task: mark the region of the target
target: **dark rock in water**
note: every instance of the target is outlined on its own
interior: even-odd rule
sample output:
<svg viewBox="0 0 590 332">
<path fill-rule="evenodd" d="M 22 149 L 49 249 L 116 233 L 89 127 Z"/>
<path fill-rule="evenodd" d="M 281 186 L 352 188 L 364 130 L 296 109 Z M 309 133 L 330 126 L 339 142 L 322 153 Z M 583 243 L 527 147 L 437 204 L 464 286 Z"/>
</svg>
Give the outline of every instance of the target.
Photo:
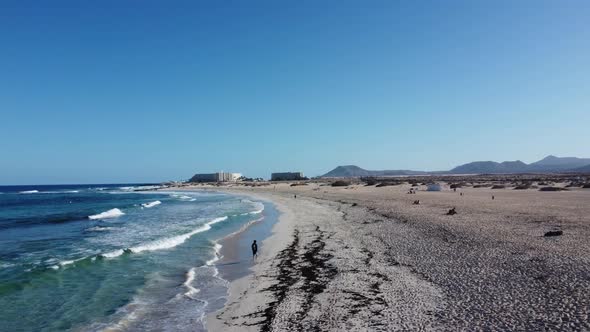
<svg viewBox="0 0 590 332">
<path fill-rule="evenodd" d="M 559 230 L 551 230 L 553 231 L 549 231 L 544 234 L 544 237 L 561 236 L 563 233 L 563 231 Z"/>
</svg>

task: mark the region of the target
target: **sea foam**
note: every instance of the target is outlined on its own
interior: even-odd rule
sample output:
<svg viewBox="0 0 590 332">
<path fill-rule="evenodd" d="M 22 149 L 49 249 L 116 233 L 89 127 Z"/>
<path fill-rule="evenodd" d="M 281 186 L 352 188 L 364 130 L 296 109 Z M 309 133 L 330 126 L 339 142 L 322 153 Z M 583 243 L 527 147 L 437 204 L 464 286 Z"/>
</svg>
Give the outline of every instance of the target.
<svg viewBox="0 0 590 332">
<path fill-rule="evenodd" d="M 105 253 L 99 255 L 105 258 L 114 258 L 122 255 L 125 251 L 122 249 L 118 249 L 113 251 Z"/>
<path fill-rule="evenodd" d="M 108 231 L 113 229 L 113 227 L 108 227 L 94 226 L 96 227 L 91 227 L 84 230 L 86 231 L 93 232 L 97 232 Z"/>
<path fill-rule="evenodd" d="M 192 267 L 187 273 L 187 278 L 185 282 L 183 284 L 188 290 L 184 295 L 190 298 L 194 298 L 192 296 L 196 294 L 200 291 L 199 289 L 195 288 L 191 285 L 195 278 L 196 270 L 196 268 Z"/>
<path fill-rule="evenodd" d="M 140 205 L 145 208 L 149 208 L 153 207 L 162 203 L 161 201 L 157 200 L 158 201 L 154 201 L 149 203 L 144 203 Z"/>
<path fill-rule="evenodd" d="M 206 265 L 210 266 L 221 259 L 220 250 L 222 247 L 223 246 L 218 243 L 215 243 L 214 249 L 215 251 L 215 257 L 211 259 L 206 262 Z"/>
<path fill-rule="evenodd" d="M 260 202 L 256 202 L 248 200 L 243 200 L 243 201 L 251 204 L 254 206 L 255 210 L 244 214 L 242 215 L 253 214 L 259 214 L 263 212 L 265 207 L 264 208 L 264 204 Z"/>
<path fill-rule="evenodd" d="M 27 191 L 21 191 L 18 193 L 23 194 L 28 194 L 39 193 L 39 191 L 37 190 L 31 190 Z"/>
<path fill-rule="evenodd" d="M 124 215 L 124 214 L 120 209 L 116 208 L 94 215 L 88 216 L 88 218 L 92 220 L 101 219 L 111 218 L 118 217 Z"/>
</svg>

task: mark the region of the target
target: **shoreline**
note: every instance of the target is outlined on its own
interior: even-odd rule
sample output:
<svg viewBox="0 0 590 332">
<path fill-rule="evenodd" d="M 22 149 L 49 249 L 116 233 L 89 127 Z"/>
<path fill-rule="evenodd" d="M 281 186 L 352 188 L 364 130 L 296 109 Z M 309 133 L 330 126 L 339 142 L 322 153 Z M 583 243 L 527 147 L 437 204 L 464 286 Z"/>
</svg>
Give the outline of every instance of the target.
<svg viewBox="0 0 590 332">
<path fill-rule="evenodd" d="M 239 269 L 240 271 L 229 271 L 224 264 L 232 263 L 239 254 L 223 252 L 230 247 L 235 247 L 237 242 L 256 224 L 248 225 L 244 231 L 236 232 L 218 240 L 222 246 L 220 250 L 221 257 L 216 266 L 225 279 L 229 282 L 227 299 L 223 307 L 206 314 L 203 321 L 205 328 L 209 331 L 258 331 L 257 324 L 248 327 L 240 324 L 232 324 L 228 322 L 228 315 L 233 316 L 237 313 L 245 313 L 256 309 L 260 303 L 268 303 L 273 299 L 265 294 L 250 292 L 261 285 L 255 282 L 260 276 L 272 270 L 272 265 L 277 255 L 291 243 L 293 238 L 294 222 L 292 212 L 288 206 L 268 195 L 238 190 L 231 190 L 216 188 L 182 187 L 184 188 L 167 188 L 177 191 L 216 191 L 239 196 L 245 196 L 251 199 L 271 204 L 278 213 L 267 237 L 262 238 L 259 242 L 259 253 L 255 263 Z M 250 291 L 248 298 L 244 301 L 244 294 Z M 249 245 L 245 250 L 249 257 L 250 249 Z"/>
<path fill-rule="evenodd" d="M 256 199 L 257 202 L 263 203 L 265 207 L 259 218 L 252 220 L 245 224 L 239 229 L 217 240 L 221 246 L 218 259 L 215 265 L 223 277 L 230 282 L 234 281 L 250 274 L 257 261 L 252 258 L 250 251 L 251 240 L 257 240 L 259 247 L 259 258 L 264 250 L 265 244 L 272 235 L 272 229 L 278 223 L 279 213 L 271 202 Z"/>
<path fill-rule="evenodd" d="M 223 277 L 229 282 L 227 299 L 223 308 L 207 313 L 204 322 L 205 328 L 210 331 L 224 331 L 228 329 L 227 322 L 219 316 L 224 314 L 229 306 L 235 306 L 240 300 L 242 295 L 251 287 L 253 279 L 262 273 L 267 272 L 273 260 L 282 248 L 279 243 L 290 242 L 291 225 L 289 217 L 285 215 L 285 207 L 267 197 L 251 193 L 237 192 L 225 190 L 218 191 L 243 196 L 272 205 L 275 210 L 271 226 L 265 237 L 258 238 L 259 250 L 258 256 L 255 261 L 250 261 L 247 266 L 232 270 L 232 265 L 225 265 L 237 259 L 242 261 L 245 255 L 250 259 L 249 235 L 260 234 L 254 228 L 260 225 L 256 222 L 248 226 L 241 232 L 229 235 L 219 240 L 222 247 L 223 256 L 220 260 L 218 268 Z M 248 237 L 246 248 L 237 244 Z M 238 247 L 247 253 L 241 255 L 236 253 Z M 263 300 L 255 299 L 253 303 Z M 228 249 L 234 252 L 228 253 Z"/>
<path fill-rule="evenodd" d="M 252 220 L 237 230 L 214 241 L 220 246 L 214 258 L 208 261 L 206 265 L 214 267 L 218 272 L 221 278 L 228 282 L 226 302 L 222 308 L 216 308 L 212 311 L 206 311 L 202 320 L 204 328 L 209 331 L 219 331 L 228 329 L 225 323 L 216 316 L 228 306 L 239 300 L 241 294 L 247 290 L 253 278 L 258 274 L 268 270 L 270 263 L 282 248 L 277 244 L 285 241 L 290 242 L 290 234 L 289 219 L 284 217 L 285 207 L 266 196 L 253 193 L 227 190 L 221 190 L 217 188 L 172 187 L 164 190 L 195 192 L 209 191 L 219 192 L 250 199 L 265 205 L 260 218 Z M 258 258 L 252 262 L 249 239 L 255 238 L 259 245 Z"/>
</svg>

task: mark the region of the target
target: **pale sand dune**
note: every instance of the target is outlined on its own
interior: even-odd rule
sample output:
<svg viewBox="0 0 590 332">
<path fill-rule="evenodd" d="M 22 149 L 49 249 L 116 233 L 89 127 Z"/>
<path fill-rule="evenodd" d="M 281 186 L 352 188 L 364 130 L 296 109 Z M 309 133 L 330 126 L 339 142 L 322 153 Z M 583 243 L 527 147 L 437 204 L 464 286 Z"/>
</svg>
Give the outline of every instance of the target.
<svg viewBox="0 0 590 332">
<path fill-rule="evenodd" d="M 250 276 L 231 284 L 231 299 L 223 310 L 208 317 L 207 322 L 211 331 L 353 330 L 540 330 L 544 329 L 575 330 L 590 329 L 588 320 L 590 291 L 590 190 L 574 190 L 566 192 L 540 192 L 535 190 L 485 189 L 462 189 L 457 191 L 431 192 L 420 191 L 414 195 L 406 195 L 409 185 L 376 188 L 360 186 L 332 187 L 315 184 L 293 187 L 280 185 L 253 188 L 233 187 L 231 191 L 262 196 L 275 202 L 283 214 L 275 229 L 275 235 L 265 241 L 266 250 Z M 553 228 L 563 230 L 563 236 L 547 238 L 542 235 Z M 450 207 L 456 207 L 458 214 L 453 216 L 444 215 Z M 410 204 L 419 198 L 421 205 Z"/>
</svg>

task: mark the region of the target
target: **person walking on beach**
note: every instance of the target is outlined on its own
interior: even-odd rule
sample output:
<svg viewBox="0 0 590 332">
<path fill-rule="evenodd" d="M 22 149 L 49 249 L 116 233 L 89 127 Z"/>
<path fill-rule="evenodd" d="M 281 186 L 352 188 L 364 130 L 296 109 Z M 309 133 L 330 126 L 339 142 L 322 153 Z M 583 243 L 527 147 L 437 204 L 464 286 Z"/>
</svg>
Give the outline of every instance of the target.
<svg viewBox="0 0 590 332">
<path fill-rule="evenodd" d="M 256 240 L 254 240 L 251 246 L 253 257 L 253 259 L 257 257 L 258 246 L 257 245 Z"/>
</svg>

